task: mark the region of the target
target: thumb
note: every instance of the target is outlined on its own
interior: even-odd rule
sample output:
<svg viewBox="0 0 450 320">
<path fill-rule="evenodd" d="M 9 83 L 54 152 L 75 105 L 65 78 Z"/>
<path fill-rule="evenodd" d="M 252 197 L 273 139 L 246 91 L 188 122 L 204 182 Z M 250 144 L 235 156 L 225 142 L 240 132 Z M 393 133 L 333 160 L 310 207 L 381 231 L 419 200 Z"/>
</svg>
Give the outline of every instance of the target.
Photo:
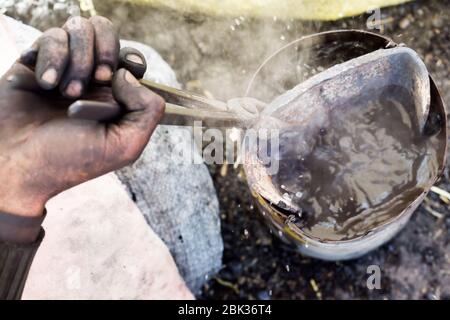
<svg viewBox="0 0 450 320">
<path fill-rule="evenodd" d="M 115 74 L 113 80 L 112 86 L 114 99 L 124 107 L 124 114 L 117 124 L 108 126 L 108 131 L 114 131 L 114 134 L 109 135 L 116 145 L 117 148 L 111 148 L 122 152 L 125 162 L 134 162 L 140 155 L 149 141 L 151 135 L 164 113 L 165 103 L 161 97 L 150 90 L 142 86 L 139 82 L 130 72 L 125 69 L 119 69 Z"/>
</svg>

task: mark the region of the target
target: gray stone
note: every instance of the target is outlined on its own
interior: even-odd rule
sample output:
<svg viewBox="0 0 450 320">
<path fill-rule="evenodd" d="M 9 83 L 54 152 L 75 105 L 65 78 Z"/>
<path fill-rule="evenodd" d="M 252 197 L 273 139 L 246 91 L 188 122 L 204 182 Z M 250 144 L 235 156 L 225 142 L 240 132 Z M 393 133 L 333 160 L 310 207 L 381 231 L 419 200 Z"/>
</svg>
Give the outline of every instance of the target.
<svg viewBox="0 0 450 320">
<path fill-rule="evenodd" d="M 154 133 L 150 143 L 140 158 L 133 166 L 124 168 L 117 173 L 122 182 L 126 185 L 136 203 L 153 229 L 169 248 L 186 283 L 195 294 L 212 273 L 217 272 L 221 266 L 223 246 L 220 230 L 220 221 L 218 215 L 218 203 L 212 181 L 205 164 L 193 164 L 192 160 L 184 155 L 191 153 L 197 162 L 201 160 L 199 154 L 191 152 L 192 141 L 190 131 L 177 127 L 160 126 Z"/>
<path fill-rule="evenodd" d="M 220 269 L 222 262 L 223 244 L 221 234 L 218 201 L 212 180 L 207 169 L 196 150 L 191 131 L 185 128 L 172 126 L 159 126 L 155 131 L 149 144 L 138 161 L 133 165 L 116 172 L 120 179 L 126 186 L 131 195 L 152 228 L 161 238 L 168 247 L 187 285 L 196 294 L 209 277 Z M 142 52 L 146 57 L 148 68 L 144 78 L 149 79 L 175 87 L 180 87 L 173 72 L 167 64 L 152 48 L 132 41 L 121 41 L 121 45 L 134 47 Z"/>
</svg>

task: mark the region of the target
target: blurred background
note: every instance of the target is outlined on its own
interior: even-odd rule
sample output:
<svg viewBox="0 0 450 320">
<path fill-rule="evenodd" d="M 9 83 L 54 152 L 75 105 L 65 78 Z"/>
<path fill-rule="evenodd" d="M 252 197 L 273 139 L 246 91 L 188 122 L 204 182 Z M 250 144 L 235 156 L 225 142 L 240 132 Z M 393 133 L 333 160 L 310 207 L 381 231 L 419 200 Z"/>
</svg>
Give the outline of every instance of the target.
<svg viewBox="0 0 450 320">
<path fill-rule="evenodd" d="M 265 7 L 255 6 L 257 1 L 170 0 L 111 1 L 101 0 L 0 0 L 0 10 L 6 14 L 42 30 L 63 24 L 70 15 L 79 14 L 87 17 L 97 14 L 109 17 L 118 28 L 121 38 L 142 42 L 155 48 L 174 70 L 180 83 L 186 89 L 223 100 L 244 95 L 250 80 L 258 68 L 269 55 L 292 41 L 309 34 L 334 29 L 363 29 L 383 34 L 409 46 L 418 52 L 434 77 L 447 104 L 450 100 L 450 0 L 408 1 L 394 0 L 308 1 L 268 1 Z M 207 282 L 198 298 L 205 299 L 357 299 L 361 298 L 384 299 L 450 299 L 450 219 L 449 200 L 432 192 L 402 233 L 389 243 L 362 258 L 346 262 L 323 262 L 302 256 L 273 236 L 260 218 L 252 203 L 242 170 L 237 166 L 209 166 L 219 198 L 223 237 L 225 247 L 222 271 Z M 293 68 L 292 62 L 300 59 L 297 54 L 284 58 L 285 65 L 271 69 L 264 76 L 268 98 L 296 84 L 282 79 L 283 69 Z M 368 265 L 379 265 L 382 271 L 381 290 L 369 290 L 366 285 Z M 449 172 L 447 168 L 438 186 L 443 190 L 450 190 Z"/>
</svg>

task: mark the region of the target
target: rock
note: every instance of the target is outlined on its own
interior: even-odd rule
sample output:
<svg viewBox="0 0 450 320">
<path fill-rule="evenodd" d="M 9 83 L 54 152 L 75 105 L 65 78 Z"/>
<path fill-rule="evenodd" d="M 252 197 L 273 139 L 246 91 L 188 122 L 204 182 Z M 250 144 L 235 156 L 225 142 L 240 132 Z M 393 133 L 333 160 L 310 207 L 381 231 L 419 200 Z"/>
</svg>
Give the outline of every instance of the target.
<svg viewBox="0 0 450 320">
<path fill-rule="evenodd" d="M 2 0 L 0 3 L 0 9 L 5 11 L 9 15 L 22 21 L 26 21 L 31 25 L 41 30 L 46 29 L 50 26 L 55 26 L 59 25 L 58 21 L 65 21 L 71 14 L 76 15 L 80 15 L 79 1 L 75 0 L 19 0 L 21 1 L 13 0 Z"/>
<path fill-rule="evenodd" d="M 400 21 L 399 26 L 401 29 L 405 29 L 408 28 L 411 23 L 411 22 L 408 18 L 404 18 Z"/>
<path fill-rule="evenodd" d="M 24 292 L 23 299 L 192 299 L 193 295 L 186 286 L 168 249 L 154 231 L 146 223 L 140 211 L 127 194 L 113 172 L 66 191 L 50 200 L 46 207 L 48 212 L 44 225 L 46 236 L 34 260 Z"/>
<path fill-rule="evenodd" d="M 2 48 L 10 48 L 7 50 L 0 50 L 0 56 L 1 60 L 0 67 L 0 75 L 3 75 L 10 67 L 14 62 L 19 54 L 30 46 L 34 40 L 40 35 L 40 32 L 34 28 L 17 21 L 4 15 L 0 14 L 0 40 L 2 44 Z M 15 30 L 14 37 L 10 37 L 8 28 L 13 26 Z"/>
<path fill-rule="evenodd" d="M 186 155 L 192 154 L 196 162 L 201 161 L 200 155 L 191 152 L 193 144 L 191 133 L 186 129 L 178 127 L 170 127 L 166 126 L 157 128 L 152 137 L 150 143 L 140 158 L 133 166 L 124 168 L 116 173 L 125 184 L 150 225 L 169 248 L 189 288 L 196 294 L 208 277 L 219 270 L 222 264 L 223 245 L 220 230 L 220 220 L 218 214 L 218 203 L 212 181 L 205 164 L 193 164 L 191 159 L 187 159 Z"/>
<path fill-rule="evenodd" d="M 438 16 L 433 17 L 432 20 L 432 25 L 436 28 L 442 28 L 444 26 L 444 22 L 442 18 L 443 17 L 441 17 L 437 15 Z"/>
<path fill-rule="evenodd" d="M 260 300 L 270 300 L 271 298 L 269 292 L 266 290 L 264 290 L 257 293 L 257 298 Z"/>
<path fill-rule="evenodd" d="M 118 176 L 126 186 L 132 197 L 144 215 L 147 221 L 168 247 L 173 256 L 182 275 L 188 286 L 194 293 L 198 292 L 209 276 L 218 272 L 222 264 L 223 243 L 221 235 L 218 200 L 209 172 L 196 150 L 191 132 L 185 128 L 172 126 L 159 126 L 153 134 L 149 144 L 138 161 L 133 165 L 117 172 Z M 121 41 L 121 46 L 131 46 L 141 51 L 146 57 L 148 69 L 144 77 L 174 87 L 180 87 L 173 72 L 170 68 L 152 48 L 132 41 Z"/>
</svg>

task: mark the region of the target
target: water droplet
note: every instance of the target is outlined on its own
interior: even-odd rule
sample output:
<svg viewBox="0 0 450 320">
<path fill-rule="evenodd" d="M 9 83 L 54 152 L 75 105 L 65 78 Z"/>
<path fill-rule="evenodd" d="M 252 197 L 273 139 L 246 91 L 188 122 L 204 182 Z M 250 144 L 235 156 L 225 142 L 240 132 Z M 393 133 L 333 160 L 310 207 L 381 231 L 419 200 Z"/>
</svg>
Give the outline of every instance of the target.
<svg viewBox="0 0 450 320">
<path fill-rule="evenodd" d="M 302 192 L 298 192 L 294 195 L 298 198 L 300 198 L 304 195 L 303 194 Z"/>
<path fill-rule="evenodd" d="M 338 213 L 339 209 L 333 204 L 332 203 L 329 207 L 329 210 L 334 213 Z"/>
<path fill-rule="evenodd" d="M 289 194 L 288 193 L 284 193 L 283 196 L 284 199 L 290 201 L 291 201 L 291 198 Z"/>
<path fill-rule="evenodd" d="M 290 272 L 290 266 L 288 265 L 286 265 L 286 268 L 287 272 Z"/>
<path fill-rule="evenodd" d="M 296 218 L 295 215 L 290 215 L 286 218 L 285 223 L 287 225 L 291 223 L 295 223 Z"/>
<path fill-rule="evenodd" d="M 249 233 L 247 229 L 244 229 L 244 236 L 247 238 L 249 235 Z"/>
<path fill-rule="evenodd" d="M 262 291 L 259 291 L 257 295 L 258 299 L 263 300 L 270 300 L 270 297 L 268 291 L 264 291 L 266 290 Z"/>
</svg>

